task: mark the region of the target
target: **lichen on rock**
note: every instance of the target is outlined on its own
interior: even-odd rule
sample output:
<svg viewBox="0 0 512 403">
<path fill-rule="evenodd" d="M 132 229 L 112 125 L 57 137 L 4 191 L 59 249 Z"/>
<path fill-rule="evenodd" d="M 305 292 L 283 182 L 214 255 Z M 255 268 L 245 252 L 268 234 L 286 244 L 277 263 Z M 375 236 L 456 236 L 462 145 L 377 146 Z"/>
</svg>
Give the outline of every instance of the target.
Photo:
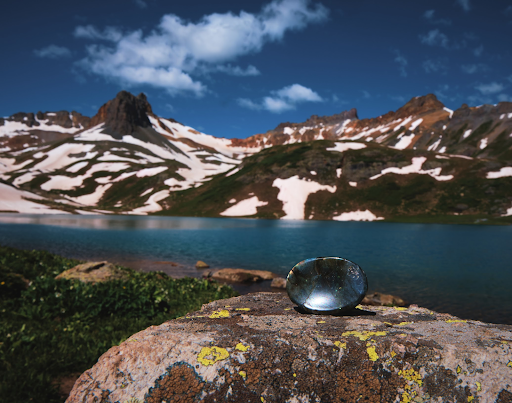
<svg viewBox="0 0 512 403">
<path fill-rule="evenodd" d="M 285 296 L 273 293 L 256 293 L 214 302 L 185 317 L 147 328 L 105 353 L 94 367 L 83 373 L 66 402 L 123 402 L 138 398 L 140 402 L 225 402 L 351 402 L 356 401 L 379 402 L 508 402 L 512 396 L 512 326 L 491 324 L 458 318 L 415 306 L 403 309 L 375 306 L 361 306 L 346 316 L 301 314 Z"/>
</svg>

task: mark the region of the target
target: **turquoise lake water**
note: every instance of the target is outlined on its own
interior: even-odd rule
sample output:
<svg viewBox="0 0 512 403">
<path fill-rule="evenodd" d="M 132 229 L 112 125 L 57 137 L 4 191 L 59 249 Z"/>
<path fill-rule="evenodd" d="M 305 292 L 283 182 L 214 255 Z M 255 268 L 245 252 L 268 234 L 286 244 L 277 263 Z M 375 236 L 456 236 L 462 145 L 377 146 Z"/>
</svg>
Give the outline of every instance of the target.
<svg viewBox="0 0 512 403">
<path fill-rule="evenodd" d="M 0 244 L 26 249 L 43 249 L 69 257 L 91 260 L 107 260 L 145 270 L 162 270 L 173 276 L 202 275 L 194 266 L 196 260 L 203 260 L 213 268 L 239 268 L 269 270 L 284 276 L 298 262 L 307 258 L 323 256 L 340 256 L 358 263 L 367 274 L 370 291 L 378 291 L 397 295 L 412 303 L 442 312 L 447 312 L 464 318 L 512 324 L 512 226 L 492 226 L 407 224 L 372 222 L 292 221 L 213 218 L 97 216 L 48 216 L 0 215 Z"/>
</svg>

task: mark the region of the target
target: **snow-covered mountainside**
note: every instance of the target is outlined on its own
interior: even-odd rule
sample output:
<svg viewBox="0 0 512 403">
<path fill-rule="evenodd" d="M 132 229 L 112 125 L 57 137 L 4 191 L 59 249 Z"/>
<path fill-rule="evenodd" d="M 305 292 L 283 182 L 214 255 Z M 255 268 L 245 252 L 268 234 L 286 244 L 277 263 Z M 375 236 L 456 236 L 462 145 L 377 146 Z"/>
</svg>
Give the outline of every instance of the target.
<svg viewBox="0 0 512 403">
<path fill-rule="evenodd" d="M 398 110 L 376 118 L 359 120 L 355 109 L 328 117 L 313 116 L 304 123 L 282 123 L 274 130 L 244 139 L 223 139 L 204 134 L 173 120 L 156 116 L 144 95 L 135 96 L 123 90 L 112 100 L 103 105 L 94 117 L 88 118 L 74 112 L 19 113 L 0 120 L 0 212 L 96 214 L 100 213 L 193 215 L 198 216 L 245 216 L 294 219 L 372 220 L 425 215 L 460 215 L 494 217 L 512 216 L 512 102 L 450 111 L 432 95 L 415 98 Z"/>
</svg>

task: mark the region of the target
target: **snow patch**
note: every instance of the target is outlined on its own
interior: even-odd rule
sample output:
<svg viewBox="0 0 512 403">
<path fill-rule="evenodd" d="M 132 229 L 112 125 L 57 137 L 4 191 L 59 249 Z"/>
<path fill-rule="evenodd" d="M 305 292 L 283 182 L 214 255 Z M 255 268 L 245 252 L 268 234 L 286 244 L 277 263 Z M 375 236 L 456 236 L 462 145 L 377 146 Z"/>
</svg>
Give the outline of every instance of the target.
<svg viewBox="0 0 512 403">
<path fill-rule="evenodd" d="M 342 168 L 337 168 L 336 170 L 336 174 L 338 178 L 340 178 L 342 174 Z"/>
<path fill-rule="evenodd" d="M 290 127 L 286 127 L 283 129 L 283 133 L 289 135 L 293 134 L 295 131 L 296 130 Z"/>
<path fill-rule="evenodd" d="M 482 149 L 486 148 L 488 143 L 488 139 L 486 138 L 485 138 L 480 141 L 479 148 Z"/>
<path fill-rule="evenodd" d="M 161 166 L 161 167 L 148 168 L 144 169 L 141 170 L 136 173 L 136 176 L 139 178 L 156 175 L 168 169 L 169 168 L 165 166 Z"/>
<path fill-rule="evenodd" d="M 362 211 L 358 210 L 356 211 L 343 213 L 338 216 L 335 216 L 331 219 L 338 221 L 366 221 L 383 220 L 383 217 L 378 217 L 369 210 Z"/>
<path fill-rule="evenodd" d="M 257 214 L 257 207 L 264 206 L 269 203 L 265 201 L 259 201 L 258 196 L 253 196 L 253 197 L 243 200 L 223 211 L 220 215 L 225 216 L 249 216 Z"/>
<path fill-rule="evenodd" d="M 334 147 L 325 149 L 328 151 L 332 151 L 343 152 L 349 150 L 356 150 L 366 148 L 366 145 L 362 143 L 344 142 L 336 142 Z"/>
<path fill-rule="evenodd" d="M 454 111 L 446 107 L 442 108 L 449 113 L 449 118 L 451 119 L 453 115 Z"/>
<path fill-rule="evenodd" d="M 407 136 L 403 136 L 400 138 L 399 142 L 392 147 L 393 148 L 402 150 L 408 147 L 412 142 L 412 141 L 416 135 L 413 133 L 411 133 L 411 134 Z"/>
<path fill-rule="evenodd" d="M 296 175 L 286 179 L 275 179 L 272 186 L 280 189 L 277 199 L 283 201 L 283 210 L 286 215 L 280 219 L 292 219 L 303 220 L 305 204 L 309 195 L 322 190 L 326 190 L 333 194 L 336 190 L 336 186 L 321 185 L 316 182 L 299 179 L 298 175 Z"/>
<path fill-rule="evenodd" d="M 470 136 L 470 135 L 472 131 L 471 129 L 467 130 L 466 130 L 463 135 L 463 139 L 464 139 Z"/>
<path fill-rule="evenodd" d="M 489 179 L 494 179 L 504 177 L 508 177 L 512 176 L 512 167 L 502 167 L 499 171 L 493 172 L 488 172 L 486 178 Z"/>
<path fill-rule="evenodd" d="M 421 118 L 413 122 L 409 128 L 410 131 L 414 131 L 421 123 L 424 120 Z"/>
<path fill-rule="evenodd" d="M 357 182 L 354 182 L 350 181 L 348 182 L 350 186 L 355 187 L 357 187 Z"/>
<path fill-rule="evenodd" d="M 169 190 L 162 190 L 150 196 L 146 202 L 144 206 L 132 210 L 129 214 L 146 214 L 162 210 L 162 207 L 157 203 L 160 201 L 168 197 L 170 193 Z"/>
<path fill-rule="evenodd" d="M 370 180 L 374 180 L 386 174 L 391 173 L 400 174 L 402 175 L 415 173 L 420 174 L 425 174 L 429 175 L 435 179 L 439 181 L 447 181 L 453 179 L 453 175 L 440 175 L 442 168 L 440 167 L 434 169 L 426 170 L 422 170 L 421 168 L 423 164 L 427 159 L 426 157 L 413 157 L 411 165 L 400 168 L 394 167 L 387 168 L 381 171 L 381 173 L 369 178 Z"/>
</svg>

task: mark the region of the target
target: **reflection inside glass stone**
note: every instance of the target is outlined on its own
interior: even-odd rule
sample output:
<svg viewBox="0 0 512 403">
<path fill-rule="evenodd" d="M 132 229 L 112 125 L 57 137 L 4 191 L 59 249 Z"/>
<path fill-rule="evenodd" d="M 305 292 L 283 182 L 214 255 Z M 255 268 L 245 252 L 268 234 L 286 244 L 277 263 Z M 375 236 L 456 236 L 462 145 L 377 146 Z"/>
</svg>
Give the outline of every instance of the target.
<svg viewBox="0 0 512 403">
<path fill-rule="evenodd" d="M 363 300 L 368 288 L 367 277 L 363 270 L 356 264 L 348 260 L 338 257 L 320 257 L 305 260 L 294 266 L 287 276 L 287 291 L 290 299 L 302 309 L 308 312 L 335 313 L 348 311 L 356 306 Z"/>
</svg>

